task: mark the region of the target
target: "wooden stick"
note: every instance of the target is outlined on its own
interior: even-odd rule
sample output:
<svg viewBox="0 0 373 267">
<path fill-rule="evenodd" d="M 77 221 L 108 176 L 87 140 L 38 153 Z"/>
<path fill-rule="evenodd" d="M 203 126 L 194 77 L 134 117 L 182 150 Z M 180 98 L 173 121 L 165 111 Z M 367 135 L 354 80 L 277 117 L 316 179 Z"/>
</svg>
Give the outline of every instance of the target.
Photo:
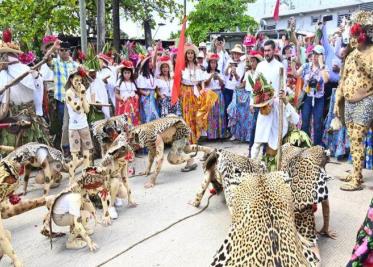
<svg viewBox="0 0 373 267">
<path fill-rule="evenodd" d="M 278 140 L 277 159 L 277 168 L 278 172 L 281 168 L 282 152 L 281 145 L 282 147 L 283 124 L 283 102 L 282 98 L 279 98 L 279 121 L 278 126 L 279 124 L 278 133 Z M 284 79 L 284 70 L 282 66 L 280 69 L 280 78 L 279 91 L 284 90 L 285 86 Z"/>
<path fill-rule="evenodd" d="M 48 51 L 45 55 L 41 61 L 32 67 L 27 71 L 18 76 L 8 83 L 2 88 L 0 90 L 0 94 L 1 94 L 6 90 L 20 82 L 23 79 L 33 71 L 36 70 L 42 65 L 47 62 L 49 57 L 54 51 L 56 49 L 59 47 L 60 42 L 58 39 Z"/>
</svg>

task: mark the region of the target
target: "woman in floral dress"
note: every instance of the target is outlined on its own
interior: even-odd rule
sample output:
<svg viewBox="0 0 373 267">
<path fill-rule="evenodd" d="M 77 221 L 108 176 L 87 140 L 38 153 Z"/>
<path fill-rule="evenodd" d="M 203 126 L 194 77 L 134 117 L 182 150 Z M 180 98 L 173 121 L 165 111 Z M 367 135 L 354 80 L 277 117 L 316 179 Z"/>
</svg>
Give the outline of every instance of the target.
<svg viewBox="0 0 373 267">
<path fill-rule="evenodd" d="M 153 75 L 151 63 L 152 57 L 147 57 L 141 63 L 139 71 L 139 75 L 136 81 L 136 84 L 141 96 L 140 99 L 140 115 L 142 123 L 146 123 L 159 118 L 156 102 L 155 95 L 155 87 L 156 89 L 155 79 Z"/>
<path fill-rule="evenodd" d="M 208 90 L 212 90 L 219 96 L 208 116 L 208 123 L 207 138 L 211 140 L 224 138 L 226 128 L 225 117 L 225 111 L 224 96 L 222 90 L 223 85 L 224 87 L 224 79 L 217 68 L 219 58 L 219 54 L 210 54 L 207 59 L 208 63 L 207 70 L 207 79 L 205 82 L 205 88 Z"/>
</svg>

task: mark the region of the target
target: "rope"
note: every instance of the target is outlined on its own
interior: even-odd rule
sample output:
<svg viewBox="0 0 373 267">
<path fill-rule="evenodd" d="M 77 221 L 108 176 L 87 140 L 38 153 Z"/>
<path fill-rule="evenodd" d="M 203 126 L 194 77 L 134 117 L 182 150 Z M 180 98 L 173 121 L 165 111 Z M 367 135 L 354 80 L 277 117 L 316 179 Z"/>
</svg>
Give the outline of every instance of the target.
<svg viewBox="0 0 373 267">
<path fill-rule="evenodd" d="M 188 219 L 197 215 L 203 212 L 208 208 L 210 201 L 210 200 L 214 195 L 215 194 L 211 194 L 208 198 L 206 206 L 205 206 L 200 210 L 197 212 L 187 216 L 175 222 L 164 228 L 137 242 L 130 246 L 124 250 L 120 252 L 108 259 L 97 265 L 97 267 L 100 267 L 108 263 L 114 259 L 122 255 L 135 247 L 140 244 L 163 232 L 164 232 L 177 224 Z"/>
</svg>

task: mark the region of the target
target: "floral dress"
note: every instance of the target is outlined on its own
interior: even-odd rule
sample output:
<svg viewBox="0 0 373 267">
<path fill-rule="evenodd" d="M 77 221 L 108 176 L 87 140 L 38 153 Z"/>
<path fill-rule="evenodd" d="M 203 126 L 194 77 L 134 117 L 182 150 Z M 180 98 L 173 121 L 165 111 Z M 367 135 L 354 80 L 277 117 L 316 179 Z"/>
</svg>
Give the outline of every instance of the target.
<svg viewBox="0 0 373 267">
<path fill-rule="evenodd" d="M 120 96 L 124 99 L 116 99 L 116 104 L 115 115 L 127 114 L 125 115 L 127 115 L 130 120 L 131 118 L 132 125 L 136 126 L 139 125 L 139 98 L 135 91 L 137 91 L 136 87 L 134 83 L 129 81 L 125 81 L 119 80 L 117 84 L 116 90 L 119 90 Z"/>
<path fill-rule="evenodd" d="M 255 121 L 254 114 L 250 110 L 250 104 L 252 96 L 252 89 L 250 84 L 248 80 L 249 74 L 252 78 L 253 73 L 247 72 L 245 75 L 246 84 L 245 88 L 234 89 L 233 99 L 227 110 L 229 120 L 228 125 L 231 130 L 231 134 L 238 140 L 246 142 L 250 142 L 252 138 L 251 137 L 253 133 L 253 127 L 255 127 Z"/>
<path fill-rule="evenodd" d="M 158 110 L 157 108 L 155 96 L 155 81 L 154 77 L 150 74 L 148 79 L 140 74 L 137 80 L 136 81 L 137 88 L 141 89 L 144 91 L 150 93 L 147 96 L 143 95 L 140 98 L 140 113 L 141 121 L 142 123 L 146 123 L 159 118 Z"/>
<path fill-rule="evenodd" d="M 155 83 L 160 92 L 160 94 L 164 96 L 164 98 L 161 98 L 161 96 L 158 96 L 158 100 L 160 116 L 163 117 L 167 116 L 169 114 L 174 114 L 180 116 L 182 115 L 181 110 L 180 101 L 176 101 L 178 102 L 173 106 L 171 104 L 171 91 L 173 84 L 174 80 L 173 79 L 167 80 L 163 80 L 165 79 L 158 78 Z"/>
<path fill-rule="evenodd" d="M 372 197 L 366 217 L 364 221 L 357 234 L 356 241 L 356 245 L 354 246 L 351 258 L 346 267 L 369 267 L 373 266 L 373 199 Z"/>
</svg>

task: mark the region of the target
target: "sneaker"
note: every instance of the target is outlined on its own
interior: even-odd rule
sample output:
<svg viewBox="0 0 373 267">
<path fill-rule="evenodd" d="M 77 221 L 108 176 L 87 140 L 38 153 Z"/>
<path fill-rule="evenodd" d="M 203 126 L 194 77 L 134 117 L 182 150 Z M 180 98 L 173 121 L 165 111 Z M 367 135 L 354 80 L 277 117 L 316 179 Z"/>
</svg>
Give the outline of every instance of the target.
<svg viewBox="0 0 373 267">
<path fill-rule="evenodd" d="M 235 141 L 236 139 L 233 135 L 232 136 L 229 140 L 231 141 Z"/>
<path fill-rule="evenodd" d="M 109 207 L 108 211 L 111 219 L 116 219 L 118 218 L 118 214 L 115 208 L 116 207 Z"/>
<path fill-rule="evenodd" d="M 123 200 L 119 198 L 116 198 L 114 204 L 115 207 L 122 207 L 123 205 Z"/>
</svg>

